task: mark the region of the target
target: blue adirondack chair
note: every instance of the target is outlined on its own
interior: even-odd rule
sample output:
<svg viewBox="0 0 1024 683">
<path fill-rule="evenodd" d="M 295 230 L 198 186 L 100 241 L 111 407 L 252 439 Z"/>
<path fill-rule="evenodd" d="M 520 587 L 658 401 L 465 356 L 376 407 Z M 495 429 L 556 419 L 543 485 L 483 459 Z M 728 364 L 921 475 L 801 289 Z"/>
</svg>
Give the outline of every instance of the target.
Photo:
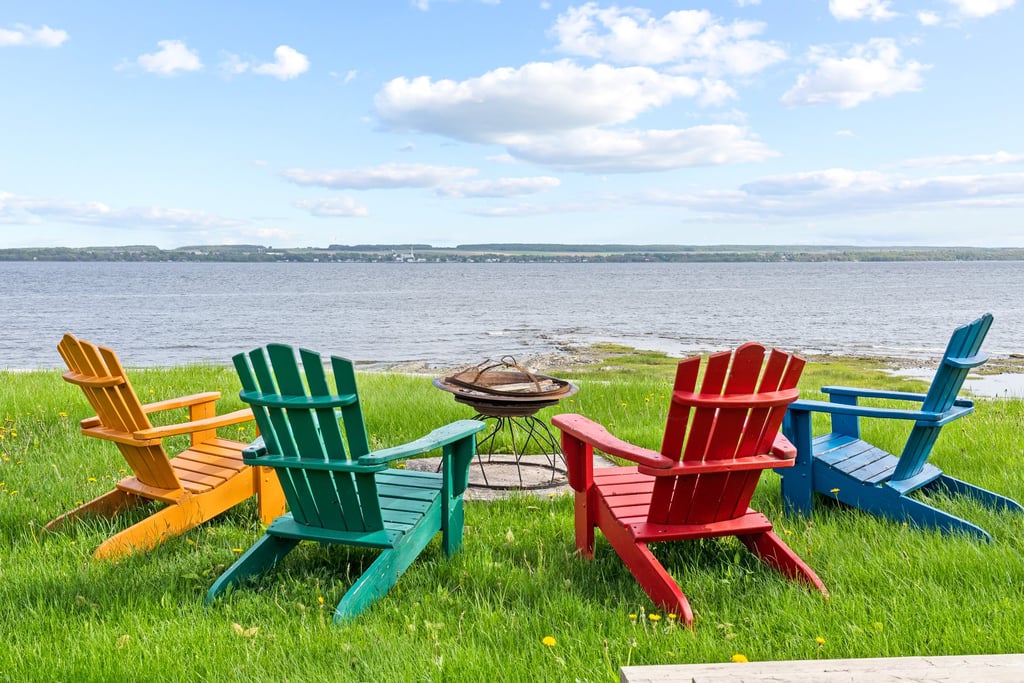
<svg viewBox="0 0 1024 683">
<path fill-rule="evenodd" d="M 232 358 L 243 387 L 239 397 L 251 407 L 262 436 L 243 452 L 244 462 L 273 468 L 281 483 L 290 511 L 272 522 L 261 539 L 245 553 L 212 585 L 205 600 L 208 605 L 230 586 L 271 569 L 302 540 L 376 548 L 382 552 L 348 590 L 334 612 L 335 623 L 354 617 L 385 594 L 440 530 L 444 552 L 450 555 L 461 545 L 464 515 L 462 495 L 468 484 L 468 471 L 476 449 L 475 434 L 486 426 L 480 421 L 463 420 L 448 424 L 411 443 L 371 453 L 351 361 L 338 357 L 330 358 L 336 389 L 332 392 L 319 354 L 278 344 L 272 344 Z M 432 452 L 441 449 L 443 465 L 440 473 L 388 468 L 391 461 Z"/>
<path fill-rule="evenodd" d="M 984 363 L 988 357 L 979 350 L 992 322 L 992 314 L 986 314 L 972 322 L 959 327 L 954 331 L 927 394 L 834 387 L 823 387 L 821 391 L 829 396 L 829 401 L 798 400 L 790 406 L 783 430 L 798 449 L 797 462 L 794 467 L 781 471 L 784 503 L 788 511 L 810 514 L 814 493 L 820 493 L 871 513 L 923 527 L 936 528 L 944 532 L 960 532 L 991 541 L 989 534 L 975 525 L 931 506 L 921 499 L 909 497 L 912 492 L 943 490 L 950 494 L 968 496 L 991 508 L 1024 511 L 1017 502 L 949 476 L 927 461 L 943 426 L 974 411 L 973 401 L 957 397 L 969 370 Z M 906 443 L 898 457 L 861 440 L 860 417 L 907 420 L 915 421 Z M 858 405 L 858 398 L 907 401 L 921 404 L 920 409 L 889 408 Z M 811 414 L 815 412 L 829 413 L 831 418 L 831 433 L 812 438 Z"/>
</svg>

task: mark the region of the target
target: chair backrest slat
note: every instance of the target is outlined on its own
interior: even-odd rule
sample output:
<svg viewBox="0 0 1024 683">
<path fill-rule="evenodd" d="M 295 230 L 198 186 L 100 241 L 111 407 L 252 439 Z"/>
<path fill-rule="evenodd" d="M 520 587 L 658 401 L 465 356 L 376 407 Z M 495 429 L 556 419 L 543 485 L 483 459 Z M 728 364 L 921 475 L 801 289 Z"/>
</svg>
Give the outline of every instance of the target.
<svg viewBox="0 0 1024 683">
<path fill-rule="evenodd" d="M 300 523 L 336 530 L 369 531 L 381 529 L 383 522 L 373 473 L 362 471 L 332 471 L 301 468 L 301 462 L 333 462 L 343 464 L 369 451 L 352 362 L 333 356 L 331 365 L 336 389 L 332 391 L 319 353 L 280 344 L 270 344 L 245 354 L 238 354 L 233 359 L 243 387 L 240 397 L 252 407 L 268 454 L 295 460 L 296 466 L 274 465 L 294 519 Z"/>
<path fill-rule="evenodd" d="M 951 407 L 961 389 L 970 369 L 985 362 L 986 357 L 979 352 L 993 320 L 993 316 L 987 313 L 979 318 L 954 330 L 925 400 L 922 405 L 922 410 L 928 412 L 943 412 Z M 966 364 L 961 361 L 970 358 Z"/>
<path fill-rule="evenodd" d="M 99 420 L 99 428 L 117 433 L 126 438 L 131 438 L 134 432 L 152 427 L 152 425 L 117 356 L 112 349 L 96 346 L 69 333 L 64 335 L 57 348 L 69 370 L 64 376 L 65 380 L 80 387 Z M 136 478 L 145 485 L 160 489 L 177 490 L 181 485 L 161 444 L 137 445 L 115 442 Z"/>
<path fill-rule="evenodd" d="M 696 357 L 679 362 L 662 452 L 667 457 L 692 463 L 727 460 L 768 453 L 781 425 L 787 404 L 796 398 L 796 385 L 804 365 L 803 359 L 775 350 L 767 354 L 763 346 L 750 342 L 731 352 L 716 353 L 708 357 L 699 391 L 695 392 L 700 358 Z M 762 470 L 744 470 L 709 474 L 656 477 L 647 520 L 656 523 L 704 523 L 733 518 L 745 512 Z M 777 399 L 779 392 L 792 392 L 792 398 Z M 730 397 L 745 400 L 729 402 Z"/>
<path fill-rule="evenodd" d="M 980 350 L 994 317 L 987 313 L 977 319 L 954 330 L 921 408 L 925 413 L 942 413 L 952 408 L 971 368 L 981 365 L 988 359 Z M 927 461 L 940 433 L 941 427 L 921 421 L 912 428 L 890 481 L 896 482 L 911 478 L 920 473 Z"/>
</svg>

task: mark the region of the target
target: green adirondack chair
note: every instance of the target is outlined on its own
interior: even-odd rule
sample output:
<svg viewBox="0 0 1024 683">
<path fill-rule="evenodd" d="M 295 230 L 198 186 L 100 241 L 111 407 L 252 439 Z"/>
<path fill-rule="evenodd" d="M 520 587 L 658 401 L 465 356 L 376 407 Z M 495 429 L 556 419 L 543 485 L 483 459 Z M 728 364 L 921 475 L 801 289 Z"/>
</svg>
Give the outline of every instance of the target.
<svg viewBox="0 0 1024 683">
<path fill-rule="evenodd" d="M 461 544 L 464 516 L 462 495 L 468 484 L 468 471 L 476 449 L 475 435 L 486 426 L 480 421 L 462 420 L 446 425 L 411 443 L 374 452 L 370 451 L 351 361 L 338 357 L 330 358 L 336 390 L 331 392 L 319 353 L 278 344 L 271 344 L 233 357 L 243 388 L 239 397 L 251 407 L 262 436 L 242 453 L 246 463 L 274 468 L 291 511 L 273 521 L 262 538 L 235 562 L 211 587 L 205 600 L 208 605 L 230 586 L 269 570 L 302 540 L 376 548 L 382 553 L 351 586 L 334 611 L 335 623 L 357 616 L 388 591 L 439 530 L 443 533 L 443 550 L 450 556 Z M 441 449 L 443 469 L 438 473 L 389 468 L 389 462 Z"/>
</svg>

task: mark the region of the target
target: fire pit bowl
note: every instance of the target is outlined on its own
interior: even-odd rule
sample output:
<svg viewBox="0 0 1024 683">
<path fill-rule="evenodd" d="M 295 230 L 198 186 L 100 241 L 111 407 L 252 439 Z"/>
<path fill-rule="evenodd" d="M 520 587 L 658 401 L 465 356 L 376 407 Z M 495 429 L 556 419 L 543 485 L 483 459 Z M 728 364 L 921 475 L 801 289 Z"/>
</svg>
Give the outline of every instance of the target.
<svg viewBox="0 0 1024 683">
<path fill-rule="evenodd" d="M 557 404 L 561 399 L 574 395 L 579 389 L 567 381 L 545 375 L 534 373 L 521 366 L 511 356 L 505 356 L 498 362 L 487 360 L 480 364 L 450 375 L 432 380 L 435 387 L 453 394 L 456 401 L 473 407 L 480 415 L 497 417 L 532 415 L 542 408 Z"/>
<path fill-rule="evenodd" d="M 540 409 L 555 405 L 564 398 L 574 395 L 579 389 L 570 382 L 545 375 L 534 373 L 517 364 L 514 358 L 507 356 L 496 362 L 489 360 L 451 375 L 434 379 L 433 386 L 453 394 L 455 401 L 471 406 L 476 412 L 475 419 L 490 420 L 494 423 L 490 432 L 477 439 L 477 460 L 483 480 L 482 488 L 541 488 L 554 486 L 565 472 L 563 455 L 558 441 L 546 423 L 534 416 Z M 484 455 L 497 466 L 513 465 L 518 475 L 518 485 L 491 484 L 484 470 Z M 541 483 L 528 483 L 524 480 L 522 467 L 541 467 L 551 472 L 551 476 Z M 532 463 L 523 459 L 531 443 L 541 448 L 546 464 Z M 504 434 L 513 447 L 510 454 L 495 454 L 498 434 Z M 500 460 L 491 460 L 497 456 Z"/>
</svg>

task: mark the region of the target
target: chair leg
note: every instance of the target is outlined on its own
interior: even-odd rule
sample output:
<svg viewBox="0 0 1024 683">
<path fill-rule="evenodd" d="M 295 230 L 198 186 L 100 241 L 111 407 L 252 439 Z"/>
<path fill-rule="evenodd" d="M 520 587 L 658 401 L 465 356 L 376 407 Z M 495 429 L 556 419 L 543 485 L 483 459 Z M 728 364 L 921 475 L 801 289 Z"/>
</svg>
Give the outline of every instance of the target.
<svg viewBox="0 0 1024 683">
<path fill-rule="evenodd" d="M 768 531 L 755 534 L 743 535 L 738 536 L 739 540 L 759 559 L 788 578 L 801 580 L 815 588 L 828 598 L 829 593 L 821 580 L 809 566 L 799 557 L 772 531 Z"/>
<path fill-rule="evenodd" d="M 990 535 L 979 527 L 953 515 L 937 509 L 925 503 L 907 496 L 899 496 L 898 511 L 886 510 L 883 514 L 897 521 L 903 522 L 910 521 L 917 526 L 924 528 L 931 528 L 939 530 L 945 533 L 963 533 L 989 543 L 992 539 Z"/>
<path fill-rule="evenodd" d="M 93 556 L 97 559 L 116 559 L 138 550 L 145 551 L 151 550 L 168 538 L 179 535 L 204 521 L 199 505 L 194 499 L 175 504 L 170 504 L 130 527 L 116 534 L 99 545 Z"/>
<path fill-rule="evenodd" d="M 945 489 L 951 494 L 968 497 L 987 507 L 998 510 L 1005 510 L 1017 512 L 1024 512 L 1024 508 L 1016 501 L 944 474 L 928 485 L 924 490 L 939 489 Z"/>
<path fill-rule="evenodd" d="M 449 501 L 447 506 L 442 505 L 442 545 L 446 555 L 451 556 L 460 549 L 462 543 L 464 524 L 464 509 L 463 500 L 460 496 Z M 446 506 L 450 510 L 443 510 Z"/>
<path fill-rule="evenodd" d="M 595 534 L 594 530 L 597 523 L 593 501 L 590 500 L 593 489 L 585 491 L 579 491 L 575 493 L 575 504 L 574 517 L 576 546 L 582 557 L 592 559 L 594 555 Z"/>
<path fill-rule="evenodd" d="M 336 608 L 333 619 L 334 623 L 341 623 L 359 615 L 387 593 L 395 584 L 399 578 L 426 547 L 439 529 L 437 522 L 431 523 L 429 516 L 422 519 L 399 540 L 393 548 L 383 550 L 374 562 L 367 568 L 346 593 Z"/>
<path fill-rule="evenodd" d="M 675 613 L 681 623 L 691 626 L 694 618 L 692 610 L 681 589 L 655 557 L 645 543 L 623 537 L 609 537 L 606 532 L 606 537 L 651 600 L 669 613 Z"/>
<path fill-rule="evenodd" d="M 256 466 L 252 468 L 257 498 L 258 513 L 262 523 L 267 525 L 286 512 L 286 500 L 276 473 L 272 468 Z"/>
<path fill-rule="evenodd" d="M 57 517 L 45 525 L 45 530 L 54 531 L 66 523 L 83 516 L 90 515 L 112 517 L 124 510 L 149 502 L 147 499 L 121 490 L 116 489 Z"/>
<path fill-rule="evenodd" d="M 786 514 L 798 514 L 809 517 L 813 509 L 814 485 L 813 468 L 814 462 L 811 427 L 811 417 L 809 412 L 789 410 L 784 419 L 784 428 L 785 434 L 797 448 L 797 455 L 795 463 L 792 467 L 774 470 L 781 476 L 781 492 Z"/>
<path fill-rule="evenodd" d="M 299 544 L 299 540 L 267 534 L 261 538 L 241 556 L 214 583 L 207 593 L 204 604 L 210 605 L 217 597 L 231 586 L 236 585 L 245 579 L 254 576 L 259 575 L 272 568 L 290 551 Z"/>
</svg>

